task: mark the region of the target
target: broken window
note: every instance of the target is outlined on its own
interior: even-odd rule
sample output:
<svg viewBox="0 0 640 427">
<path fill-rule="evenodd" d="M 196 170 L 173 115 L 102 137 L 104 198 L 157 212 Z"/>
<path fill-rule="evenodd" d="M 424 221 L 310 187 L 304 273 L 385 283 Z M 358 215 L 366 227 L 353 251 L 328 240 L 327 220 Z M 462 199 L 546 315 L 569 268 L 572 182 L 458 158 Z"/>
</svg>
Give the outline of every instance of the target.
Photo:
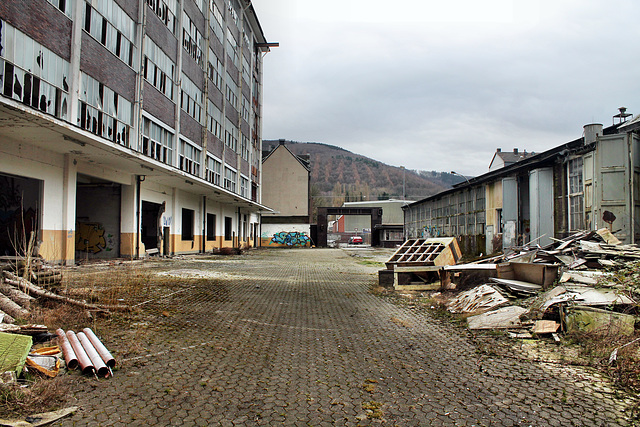
<svg viewBox="0 0 640 427">
<path fill-rule="evenodd" d="M 238 107 L 238 98 L 239 88 L 229 73 L 226 73 L 226 99 L 237 111 Z"/>
<path fill-rule="evenodd" d="M 143 69 L 143 75 L 146 80 L 167 97 L 173 101 L 174 97 L 174 76 L 175 64 L 149 37 L 145 37 L 145 55 Z"/>
<path fill-rule="evenodd" d="M 243 134 L 242 133 L 241 140 L 241 155 L 243 159 L 248 161 L 249 157 L 249 140 L 247 136 Z"/>
<path fill-rule="evenodd" d="M 69 63 L 23 33 L 0 19 L 0 91 L 3 95 L 23 103 L 29 106 L 62 119 L 68 119 L 68 88 L 67 77 L 69 73 Z"/>
<path fill-rule="evenodd" d="M 181 108 L 197 121 L 201 123 L 203 104 L 203 92 L 187 77 L 184 74 L 182 78 Z"/>
<path fill-rule="evenodd" d="M 210 100 L 208 100 L 208 130 L 219 139 L 222 140 L 222 113 L 220 109 Z"/>
<path fill-rule="evenodd" d="M 222 166 L 221 162 L 217 160 L 210 156 L 207 157 L 207 161 L 206 180 L 215 185 L 220 186 L 221 184 L 221 170 Z"/>
<path fill-rule="evenodd" d="M 203 59 L 203 48 L 204 38 L 189 16 L 185 13 L 183 16 L 183 46 L 187 53 L 197 62 L 200 67 L 204 68 Z"/>
<path fill-rule="evenodd" d="M 48 2 L 65 14 L 68 18 L 73 18 L 73 11 L 71 5 L 71 0 L 48 0 Z"/>
<path fill-rule="evenodd" d="M 222 90 L 222 79 L 221 75 L 223 68 L 222 63 L 212 49 L 210 47 L 209 51 L 208 76 L 210 80 L 211 80 L 218 89 Z"/>
<path fill-rule="evenodd" d="M 240 8 L 239 7 L 237 1 L 235 0 L 227 0 L 227 7 L 229 15 L 231 18 L 235 23 L 238 28 L 239 26 L 239 17 L 237 12 L 235 11 Z"/>
<path fill-rule="evenodd" d="M 85 0 L 84 21 L 84 30 L 97 40 L 129 66 L 134 68 L 135 58 L 135 49 L 133 40 L 135 40 L 136 28 L 135 22 L 118 6 L 114 0 Z"/>
<path fill-rule="evenodd" d="M 249 180 L 243 176 L 241 176 L 240 179 L 240 195 L 243 197 L 247 198 L 248 196 L 248 186 Z"/>
<path fill-rule="evenodd" d="M 225 144 L 234 151 L 237 152 L 238 146 L 238 136 L 239 132 L 238 127 L 231 122 L 228 118 L 225 118 Z"/>
<path fill-rule="evenodd" d="M 199 176 L 200 170 L 200 161 L 202 150 L 194 145 L 188 142 L 183 139 L 180 139 L 180 146 L 178 162 L 179 163 L 178 167 L 183 171 L 196 176 Z"/>
<path fill-rule="evenodd" d="M 227 53 L 232 61 L 233 64 L 238 68 L 240 67 L 239 62 L 239 57 L 237 51 L 237 43 L 236 39 L 233 34 L 229 28 L 227 28 L 227 41 L 226 45 L 227 49 Z"/>
<path fill-rule="evenodd" d="M 176 30 L 177 0 L 146 0 L 147 4 L 158 17 L 167 27 L 175 36 Z"/>
<path fill-rule="evenodd" d="M 209 20 L 210 26 L 216 36 L 221 43 L 223 42 L 224 32 L 223 34 L 224 23 L 224 19 L 222 14 L 220 10 L 216 4 L 215 5 L 215 0 L 210 0 L 209 2 L 210 16 Z"/>
<path fill-rule="evenodd" d="M 250 117 L 250 111 L 251 105 L 248 99 L 243 95 L 242 96 L 242 103 L 241 107 L 242 113 L 242 118 L 248 123 L 249 123 Z"/>
<path fill-rule="evenodd" d="M 122 145 L 129 146 L 129 139 L 133 116 L 132 109 L 132 103 L 84 72 L 81 72 L 81 88 L 79 100 L 78 125 L 83 128 L 97 135 Z"/>
<path fill-rule="evenodd" d="M 570 230 L 579 230 L 584 229 L 584 206 L 583 171 L 583 161 L 582 156 L 568 161 L 568 172 L 569 223 Z"/>
<path fill-rule="evenodd" d="M 173 161 L 173 156 L 174 144 L 173 142 L 174 134 L 150 119 L 143 116 L 142 143 L 138 151 L 142 152 L 143 154 L 168 165 L 172 165 Z"/>
<path fill-rule="evenodd" d="M 234 193 L 236 192 L 236 190 L 237 172 L 230 168 L 225 166 L 224 184 L 224 188 Z"/>
</svg>

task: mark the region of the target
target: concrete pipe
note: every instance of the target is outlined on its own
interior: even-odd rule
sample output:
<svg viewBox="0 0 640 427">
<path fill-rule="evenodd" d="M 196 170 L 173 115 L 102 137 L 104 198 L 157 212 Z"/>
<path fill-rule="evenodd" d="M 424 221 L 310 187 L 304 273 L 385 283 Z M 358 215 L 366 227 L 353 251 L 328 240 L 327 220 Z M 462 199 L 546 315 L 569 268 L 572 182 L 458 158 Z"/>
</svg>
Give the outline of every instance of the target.
<svg viewBox="0 0 640 427">
<path fill-rule="evenodd" d="M 92 363 L 98 374 L 96 375 L 107 378 L 110 372 L 109 369 L 104 362 L 84 332 L 78 332 L 77 337 Z"/>
<path fill-rule="evenodd" d="M 58 343 L 63 353 L 67 368 L 73 370 L 77 369 L 78 365 L 78 360 L 76 355 L 65 333 L 62 329 L 57 329 L 56 334 L 58 337 Z"/>
<path fill-rule="evenodd" d="M 111 354 L 100 340 L 94 333 L 90 328 L 84 328 L 83 331 L 106 365 L 110 368 L 114 368 L 116 364 L 115 358 Z"/>
<path fill-rule="evenodd" d="M 81 369 L 83 374 L 94 373 L 95 369 L 89 357 L 84 349 L 75 333 L 72 331 L 67 331 L 66 335 L 77 357 L 79 365 Z"/>
</svg>

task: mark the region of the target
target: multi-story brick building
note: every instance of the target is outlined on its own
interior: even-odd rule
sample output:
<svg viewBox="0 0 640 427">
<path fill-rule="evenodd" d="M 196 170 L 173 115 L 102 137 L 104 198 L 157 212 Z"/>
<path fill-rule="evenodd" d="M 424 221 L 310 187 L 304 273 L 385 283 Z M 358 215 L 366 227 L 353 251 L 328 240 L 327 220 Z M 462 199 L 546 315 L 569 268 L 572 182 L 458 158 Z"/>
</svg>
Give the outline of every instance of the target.
<svg viewBox="0 0 640 427">
<path fill-rule="evenodd" d="M 51 261 L 72 262 L 75 258 L 140 256 L 146 251 L 167 254 L 205 251 L 225 247 L 251 246 L 257 242 L 261 209 L 261 112 L 262 60 L 269 47 L 250 0 L 7 0 L 0 2 L 0 255 L 18 250 L 31 235 L 41 255 Z"/>
</svg>

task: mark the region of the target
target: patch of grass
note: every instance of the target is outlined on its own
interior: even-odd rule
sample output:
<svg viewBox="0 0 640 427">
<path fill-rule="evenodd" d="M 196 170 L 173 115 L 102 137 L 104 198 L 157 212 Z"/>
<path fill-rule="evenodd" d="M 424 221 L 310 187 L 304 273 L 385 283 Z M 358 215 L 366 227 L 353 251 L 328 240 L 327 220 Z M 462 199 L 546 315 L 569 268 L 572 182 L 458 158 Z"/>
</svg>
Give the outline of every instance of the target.
<svg viewBox="0 0 640 427">
<path fill-rule="evenodd" d="M 0 384 L 0 417 L 5 418 L 14 418 L 26 415 L 52 411 L 59 409 L 65 405 L 68 388 L 61 377 L 52 379 L 39 379 L 26 388 L 18 384 Z"/>
<path fill-rule="evenodd" d="M 371 419 L 381 419 L 384 414 L 381 408 L 384 405 L 380 402 L 374 401 L 370 401 L 368 402 L 363 402 L 361 406 L 367 413 L 367 417 Z"/>
<path fill-rule="evenodd" d="M 365 260 L 358 261 L 358 264 L 380 268 L 385 267 L 385 264 L 382 262 L 374 261 L 365 259 Z"/>
</svg>

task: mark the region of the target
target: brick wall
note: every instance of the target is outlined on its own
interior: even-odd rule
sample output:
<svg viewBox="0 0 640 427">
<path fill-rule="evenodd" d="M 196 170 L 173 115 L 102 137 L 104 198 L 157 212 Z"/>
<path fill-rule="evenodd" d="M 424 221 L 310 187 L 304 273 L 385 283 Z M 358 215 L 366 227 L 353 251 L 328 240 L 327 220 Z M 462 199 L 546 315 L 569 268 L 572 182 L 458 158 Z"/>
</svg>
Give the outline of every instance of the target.
<svg viewBox="0 0 640 427">
<path fill-rule="evenodd" d="M 222 141 L 209 132 L 208 131 L 207 142 L 207 151 L 220 159 L 222 158 L 223 150 L 223 145 Z"/>
<path fill-rule="evenodd" d="M 250 177 L 250 167 L 249 163 L 246 160 L 242 159 L 241 160 L 240 169 L 240 173 L 241 173 L 247 177 Z"/>
<path fill-rule="evenodd" d="M 144 79 L 143 105 L 143 109 L 169 126 L 173 128 L 175 125 L 175 105 L 152 85 L 145 80 Z"/>
<path fill-rule="evenodd" d="M 202 147 L 202 126 L 188 114 L 183 110 L 181 108 L 180 125 L 180 133 L 193 142 Z"/>
<path fill-rule="evenodd" d="M 209 93 L 208 95 L 210 100 L 221 110 L 223 105 L 224 98 L 223 94 L 214 84 L 210 82 L 209 87 Z"/>
<path fill-rule="evenodd" d="M 226 164 L 231 167 L 235 169 L 237 169 L 237 154 L 231 150 L 227 148 L 227 153 L 225 159 L 224 159 Z"/>
<path fill-rule="evenodd" d="M 175 62 L 177 61 L 177 57 L 178 41 L 174 35 L 169 30 L 166 26 L 157 16 L 154 12 L 149 10 L 147 14 L 146 25 L 146 35 L 150 37 L 163 51 L 167 56 Z M 181 30 L 177 33 L 181 35 Z"/>
<path fill-rule="evenodd" d="M 27 34 L 35 40 L 66 60 L 70 61 L 72 21 L 59 10 L 45 0 L 0 0 L 0 19 L 4 20 L 21 31 Z"/>
<path fill-rule="evenodd" d="M 93 77 L 130 101 L 134 101 L 135 97 L 135 80 L 136 74 L 132 69 L 113 54 L 101 44 L 85 32 L 82 33 L 82 44 L 80 64 L 80 69 Z"/>
</svg>

